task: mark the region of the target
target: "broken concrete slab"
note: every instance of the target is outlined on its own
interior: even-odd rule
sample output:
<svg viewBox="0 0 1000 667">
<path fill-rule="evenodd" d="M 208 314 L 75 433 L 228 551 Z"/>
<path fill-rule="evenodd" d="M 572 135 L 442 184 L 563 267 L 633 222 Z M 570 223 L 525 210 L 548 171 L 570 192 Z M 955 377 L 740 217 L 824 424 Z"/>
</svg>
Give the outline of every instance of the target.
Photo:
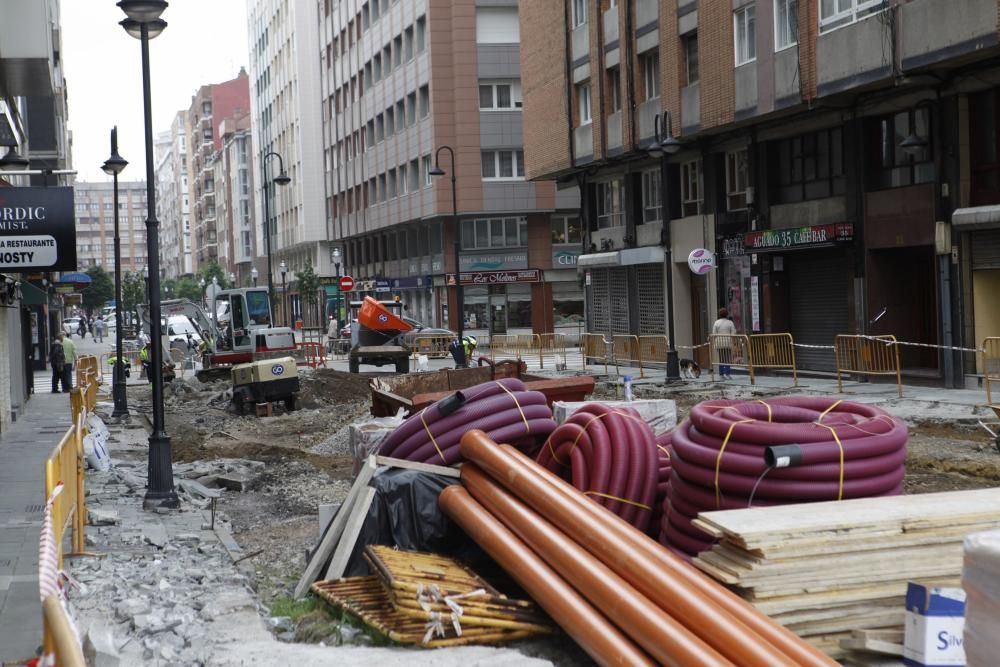
<svg viewBox="0 0 1000 667">
<path fill-rule="evenodd" d="M 88 630 L 83 641 L 83 654 L 88 667 L 119 667 L 121 660 L 112 631 L 103 625 L 96 625 Z"/>
<path fill-rule="evenodd" d="M 142 528 L 143 541 L 154 546 L 161 548 L 167 544 L 168 538 L 165 527 L 157 523 L 151 523 Z"/>
<path fill-rule="evenodd" d="M 177 479 L 176 483 L 178 487 L 187 493 L 207 499 L 217 498 L 221 497 L 222 493 L 221 489 L 211 489 L 193 480 L 185 479 Z"/>
<path fill-rule="evenodd" d="M 88 518 L 88 523 L 93 526 L 116 525 L 119 521 L 118 513 L 114 510 L 92 507 L 87 508 Z"/>
<path fill-rule="evenodd" d="M 403 650 L 386 648 L 340 647 L 333 649 L 328 647 L 272 642 L 238 642 L 228 645 L 218 646 L 206 663 L 206 667 L 245 667 L 253 665 L 261 666 L 279 664 L 335 665 L 339 667 L 366 667 L 373 664 L 382 667 L 467 667 L 472 664 L 481 667 L 551 667 L 553 663 L 547 660 L 530 657 L 515 649 L 472 646 L 433 650 Z"/>
</svg>

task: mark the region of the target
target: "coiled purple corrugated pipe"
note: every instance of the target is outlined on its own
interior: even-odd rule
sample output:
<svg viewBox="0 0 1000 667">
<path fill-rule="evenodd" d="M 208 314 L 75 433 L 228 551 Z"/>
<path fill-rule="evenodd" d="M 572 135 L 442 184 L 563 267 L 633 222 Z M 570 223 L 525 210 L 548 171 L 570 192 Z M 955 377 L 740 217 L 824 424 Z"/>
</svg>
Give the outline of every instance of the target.
<svg viewBox="0 0 1000 667">
<path fill-rule="evenodd" d="M 538 454 L 537 462 L 549 470 L 566 478 L 577 488 L 593 500 L 643 531 L 648 529 L 652 515 L 662 463 L 657 454 L 656 439 L 648 424 L 633 410 L 626 408 L 612 408 L 597 403 L 584 406 L 553 432 Z"/>
<path fill-rule="evenodd" d="M 907 429 L 904 423 L 877 407 L 823 397 L 784 397 L 762 401 L 709 400 L 694 407 L 687 420 L 671 433 L 672 470 L 662 518 L 660 541 L 689 557 L 710 547 L 714 540 L 691 523 L 700 511 L 901 494 L 905 468 Z"/>
</svg>

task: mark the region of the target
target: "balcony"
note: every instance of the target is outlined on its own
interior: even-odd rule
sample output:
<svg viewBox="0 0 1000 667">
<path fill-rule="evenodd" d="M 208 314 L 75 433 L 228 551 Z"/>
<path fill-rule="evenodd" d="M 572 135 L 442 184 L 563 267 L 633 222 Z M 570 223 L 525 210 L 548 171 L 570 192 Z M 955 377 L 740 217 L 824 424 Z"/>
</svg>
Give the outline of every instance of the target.
<svg viewBox="0 0 1000 667">
<path fill-rule="evenodd" d="M 623 114 L 619 111 L 608 115 L 607 120 L 607 137 L 608 149 L 610 153 L 614 152 L 621 149 L 623 145 L 622 132 L 622 118 Z"/>
<path fill-rule="evenodd" d="M 572 30 L 571 39 L 571 51 L 572 61 L 575 62 L 580 59 L 589 57 L 589 23 L 583 23 Z"/>
<path fill-rule="evenodd" d="M 593 127 L 592 122 L 574 129 L 574 154 L 576 163 L 587 163 L 592 161 L 594 152 L 593 139 Z"/>
<path fill-rule="evenodd" d="M 639 106 L 639 129 L 639 139 L 642 141 L 653 138 L 655 134 L 655 117 L 660 112 L 661 106 L 661 99 L 657 97 L 641 103 Z"/>
<path fill-rule="evenodd" d="M 616 46 L 619 38 L 619 34 L 618 7 L 613 7 L 603 12 L 604 43 L 605 51 Z"/>
<path fill-rule="evenodd" d="M 641 29 L 653 23 L 658 23 L 658 12 L 659 4 L 657 0 L 636 0 L 636 5 L 635 9 L 636 15 L 636 28 Z"/>
</svg>

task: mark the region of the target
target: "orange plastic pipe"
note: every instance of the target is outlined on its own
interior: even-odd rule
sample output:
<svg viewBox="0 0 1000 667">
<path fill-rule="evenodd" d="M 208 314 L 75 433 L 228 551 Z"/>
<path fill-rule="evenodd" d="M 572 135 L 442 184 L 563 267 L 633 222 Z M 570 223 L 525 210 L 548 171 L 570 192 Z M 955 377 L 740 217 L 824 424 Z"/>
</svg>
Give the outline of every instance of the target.
<svg viewBox="0 0 1000 667">
<path fill-rule="evenodd" d="M 462 457 L 472 462 L 578 543 L 675 618 L 679 620 L 723 655 L 741 665 L 768 667 L 779 665 L 832 666 L 837 664 L 802 640 L 620 519 L 588 499 L 567 483 L 508 446 L 497 446 L 484 432 L 472 430 L 461 441 Z"/>
<path fill-rule="evenodd" d="M 588 602 L 495 518 L 470 496 L 466 489 L 458 485 L 448 486 L 440 495 L 438 502 L 441 509 L 451 518 L 511 576 L 598 664 L 609 667 L 631 665 L 652 667 L 656 664 Z"/>
<path fill-rule="evenodd" d="M 598 609 L 602 610 L 614 623 L 662 665 L 681 667 L 692 665 L 708 666 L 733 664 L 653 603 L 583 548 L 499 486 L 483 472 L 472 464 L 462 466 L 461 479 L 473 498 L 510 530 Z"/>
</svg>

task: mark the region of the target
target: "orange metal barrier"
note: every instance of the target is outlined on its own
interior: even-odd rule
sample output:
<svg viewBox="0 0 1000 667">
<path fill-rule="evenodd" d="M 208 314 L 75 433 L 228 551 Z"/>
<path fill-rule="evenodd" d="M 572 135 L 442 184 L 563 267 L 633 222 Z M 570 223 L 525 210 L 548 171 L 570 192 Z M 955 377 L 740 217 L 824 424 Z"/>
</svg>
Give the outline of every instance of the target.
<svg viewBox="0 0 1000 667">
<path fill-rule="evenodd" d="M 889 335 L 882 336 L 838 335 L 835 339 L 835 350 L 838 385 L 838 391 L 842 393 L 842 374 L 849 373 L 872 376 L 896 376 L 899 398 L 903 396 L 898 347 L 895 336 Z"/>
<path fill-rule="evenodd" d="M 455 339 L 453 336 L 441 334 L 418 334 L 409 339 L 412 355 L 415 359 L 417 355 L 422 354 L 430 358 L 446 358 L 449 354 L 449 347 Z"/>
<path fill-rule="evenodd" d="M 491 359 L 494 363 L 499 359 L 512 357 L 520 360 L 539 348 L 539 334 L 508 334 L 506 335 L 495 335 L 490 338 L 490 349 Z"/>
<path fill-rule="evenodd" d="M 754 367 L 749 337 L 745 335 L 712 334 L 709 341 L 711 374 L 714 381 L 717 366 L 726 366 L 747 369 L 751 383 L 755 385 Z"/>
<path fill-rule="evenodd" d="M 326 357 L 325 346 L 323 343 L 309 342 L 296 343 L 296 348 L 294 356 L 297 365 L 303 365 L 311 368 L 326 367 Z"/>
<path fill-rule="evenodd" d="M 749 336 L 749 346 L 750 350 L 748 358 L 754 370 L 765 368 L 770 369 L 789 369 L 793 371 L 794 386 L 798 386 L 793 336 L 789 333 L 773 333 L 771 334 L 754 334 Z"/>
<path fill-rule="evenodd" d="M 662 365 L 666 369 L 669 342 L 667 336 L 663 335 L 642 335 L 638 337 L 639 354 L 644 367 L 650 367 Z"/>
<path fill-rule="evenodd" d="M 581 351 L 583 359 L 583 367 L 585 371 L 589 363 L 605 364 L 605 376 L 608 372 L 608 365 L 612 359 L 610 349 L 610 342 L 606 340 L 602 334 L 585 333 L 587 334 L 581 334 Z"/>
<path fill-rule="evenodd" d="M 1000 337 L 987 337 L 983 343 L 983 375 L 987 398 L 988 405 L 994 405 L 991 390 L 991 383 L 994 381 L 1000 381 Z"/>
<path fill-rule="evenodd" d="M 556 370 L 560 370 L 560 365 L 564 370 L 567 364 L 567 338 L 565 334 L 557 333 L 538 334 L 539 356 L 540 368 L 544 368 L 544 358 L 546 354 L 554 355 Z"/>
<path fill-rule="evenodd" d="M 627 364 L 629 367 L 638 366 L 640 373 L 640 377 L 644 377 L 641 352 L 638 337 L 634 335 L 614 335 L 612 338 L 613 356 L 616 372 L 620 372 L 620 366 Z"/>
</svg>

